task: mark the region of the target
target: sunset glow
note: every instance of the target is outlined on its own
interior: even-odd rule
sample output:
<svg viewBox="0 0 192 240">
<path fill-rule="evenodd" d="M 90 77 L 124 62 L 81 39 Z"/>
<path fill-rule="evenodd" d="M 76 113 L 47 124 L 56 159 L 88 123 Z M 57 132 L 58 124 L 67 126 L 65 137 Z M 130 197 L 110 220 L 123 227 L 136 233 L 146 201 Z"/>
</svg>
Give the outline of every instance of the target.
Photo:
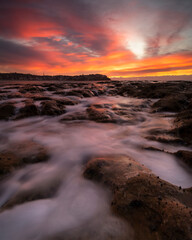
<svg viewBox="0 0 192 240">
<path fill-rule="evenodd" d="M 128 38 L 127 45 L 127 49 L 128 49 L 134 54 L 135 54 L 138 59 L 140 59 L 144 57 L 145 51 L 145 46 L 146 48 L 144 41 L 141 39 L 136 38 L 134 39 L 135 38 L 130 38 L 129 40 Z"/>
<path fill-rule="evenodd" d="M 111 77 L 155 76 L 172 75 L 192 75 L 192 2 L 188 0 L 184 0 L 180 6 L 175 0 L 166 1 L 150 0 L 131 0 L 127 1 L 123 0 L 116 2 L 108 0 L 103 1 L 77 0 L 70 2 L 65 0 L 61 1 L 57 0 L 53 2 L 48 0 L 36 1 L 13 0 L 7 1 L 3 0 L 1 4 L 0 13 L 0 47 L 1 51 L 0 62 L 0 72 L 20 72 L 38 74 L 61 74 L 68 75 L 97 73 L 106 74 Z"/>
</svg>

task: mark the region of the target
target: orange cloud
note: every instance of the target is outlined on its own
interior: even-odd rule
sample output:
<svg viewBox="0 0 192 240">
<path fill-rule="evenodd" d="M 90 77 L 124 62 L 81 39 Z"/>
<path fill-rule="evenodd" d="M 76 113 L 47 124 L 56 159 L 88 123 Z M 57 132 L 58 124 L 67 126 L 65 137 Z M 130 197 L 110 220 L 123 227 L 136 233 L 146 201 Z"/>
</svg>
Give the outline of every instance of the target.
<svg viewBox="0 0 192 240">
<path fill-rule="evenodd" d="M 190 13 L 187 8 L 181 9 L 174 5 L 174 0 L 170 0 L 166 8 L 160 1 L 154 0 L 152 5 L 148 0 L 127 1 L 119 0 L 119 3 L 107 0 L 103 3 L 98 4 L 97 1 L 77 0 L 72 1 L 62 0 L 48 1 L 26 0 L 12 0 L 6 1 L 4 0 L 0 12 L 1 17 L 0 26 L 0 46 L 1 50 L 0 61 L 0 71 L 5 72 L 30 72 L 36 74 L 66 74 L 70 75 L 92 73 L 101 73 L 113 77 L 152 76 L 190 74 L 192 73 L 192 55 L 190 42 L 187 38 L 187 27 L 190 22 Z"/>
</svg>

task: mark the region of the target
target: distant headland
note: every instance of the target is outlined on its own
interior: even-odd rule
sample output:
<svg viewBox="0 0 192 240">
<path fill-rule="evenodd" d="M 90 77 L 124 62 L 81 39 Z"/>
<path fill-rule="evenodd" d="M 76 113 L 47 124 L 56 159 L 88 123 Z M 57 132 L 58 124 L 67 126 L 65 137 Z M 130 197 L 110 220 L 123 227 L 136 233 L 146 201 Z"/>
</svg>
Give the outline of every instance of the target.
<svg viewBox="0 0 192 240">
<path fill-rule="evenodd" d="M 16 73 L 0 73 L 0 80 L 8 80 L 10 81 L 15 80 L 19 80 L 42 81 L 48 81 L 46 80 L 55 81 L 103 81 L 108 80 L 106 81 L 112 80 L 105 75 L 99 74 L 80 75 L 73 76 L 61 75 L 56 75 L 52 76 L 48 75 L 36 75 L 30 74 L 18 73 L 14 72 Z"/>
</svg>

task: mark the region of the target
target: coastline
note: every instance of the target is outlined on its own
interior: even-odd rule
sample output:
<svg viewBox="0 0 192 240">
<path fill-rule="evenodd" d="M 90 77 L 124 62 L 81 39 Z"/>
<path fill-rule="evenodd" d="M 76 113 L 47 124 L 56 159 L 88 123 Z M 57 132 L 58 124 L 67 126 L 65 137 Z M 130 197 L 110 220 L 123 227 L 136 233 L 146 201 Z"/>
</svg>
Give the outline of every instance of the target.
<svg viewBox="0 0 192 240">
<path fill-rule="evenodd" d="M 191 223 L 192 175 L 191 165 L 192 145 L 191 139 L 192 119 L 191 109 L 192 99 L 192 81 L 147 82 L 143 81 L 111 81 L 102 82 L 36 82 L 5 82 L 1 84 L 0 98 L 1 138 L 0 152 L 1 156 L 1 182 L 0 187 L 2 191 L 1 204 L 0 223 L 4 224 L 7 215 L 17 217 L 18 212 L 25 218 L 27 209 L 34 205 L 34 211 L 38 210 L 42 201 L 46 207 L 45 216 L 51 211 L 55 214 L 51 219 L 59 218 L 62 223 L 62 218 L 59 214 L 60 210 L 65 217 L 66 209 L 71 209 L 69 216 L 74 213 L 77 218 L 80 211 L 82 219 L 89 219 L 91 228 L 87 228 L 75 222 L 78 226 L 76 236 L 82 236 L 85 231 L 89 239 L 94 239 L 92 229 L 95 229 L 95 219 L 110 230 L 102 232 L 101 226 L 97 225 L 101 239 L 110 239 L 111 234 L 116 240 L 129 238 L 139 240 L 148 239 L 153 240 L 190 239 L 192 235 Z M 64 232 L 65 226 L 61 224 L 58 232 L 51 231 L 52 239 L 63 236 L 67 239 L 76 239 L 71 230 Z M 115 225 L 107 225 L 102 212 L 109 218 L 114 218 L 118 225 L 117 233 L 113 232 Z M 94 197 L 89 202 L 89 189 L 94 189 Z M 7 236 L 8 228 L 14 229 L 12 225 L 0 230 Z M 31 215 L 29 224 L 36 225 Z M 52 208 L 48 201 L 53 201 L 56 205 Z M 42 239 L 48 239 L 45 231 Z M 14 233 L 19 237 L 22 232 Z M 77 198 L 76 204 L 70 205 Z M 46 220 L 42 217 L 42 223 Z M 90 211 L 93 215 L 89 216 Z"/>
</svg>

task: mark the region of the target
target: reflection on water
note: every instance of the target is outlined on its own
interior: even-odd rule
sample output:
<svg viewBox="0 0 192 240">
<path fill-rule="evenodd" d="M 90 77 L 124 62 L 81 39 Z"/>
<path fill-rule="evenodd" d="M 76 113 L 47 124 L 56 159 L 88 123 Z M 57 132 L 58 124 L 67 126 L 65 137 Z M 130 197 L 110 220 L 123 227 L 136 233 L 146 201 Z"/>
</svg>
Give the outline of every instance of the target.
<svg viewBox="0 0 192 240">
<path fill-rule="evenodd" d="M 15 142 L 24 142 L 28 140 L 32 140 L 40 143 L 45 146 L 50 155 L 49 162 L 29 165 L 17 171 L 7 179 L 2 182 L 0 201 L 1 206 L 9 200 L 13 198 L 21 198 L 27 194 L 34 195 L 45 193 L 45 197 L 41 199 L 22 204 L 5 211 L 0 214 L 0 239 L 5 240 L 16 239 L 20 240 L 33 239 L 37 240 L 46 239 L 91 239 L 95 240 L 104 239 L 133 239 L 133 232 L 127 223 L 112 214 L 110 210 L 110 192 L 94 183 L 86 180 L 82 178 L 83 165 L 89 157 L 96 155 L 115 154 L 126 154 L 150 168 L 156 174 L 162 178 L 174 184 L 184 187 L 190 187 L 192 182 L 192 176 L 190 171 L 184 166 L 179 164 L 176 158 L 172 155 L 165 152 L 151 151 L 144 150 L 144 147 L 151 146 L 171 152 L 175 152 L 179 149 L 185 149 L 185 147 L 172 145 L 149 140 L 145 137 L 153 130 L 170 129 L 172 118 L 165 118 L 161 115 L 155 114 L 151 114 L 146 104 L 144 108 L 137 108 L 145 102 L 137 99 L 120 97 L 94 97 L 92 98 L 82 99 L 80 103 L 76 105 L 67 107 L 67 113 L 72 112 L 85 111 L 86 107 L 92 104 L 106 104 L 126 107 L 132 113 L 134 112 L 135 119 L 142 119 L 142 121 L 133 121 L 128 124 L 111 124 L 96 123 L 92 121 L 74 121 L 62 123 L 59 120 L 63 117 L 39 117 L 29 118 L 17 121 L 0 121 L 1 135 L 1 144 L 0 149 L 7 149 Z M 46 195 L 51 189 L 55 189 L 54 195 Z"/>
</svg>

